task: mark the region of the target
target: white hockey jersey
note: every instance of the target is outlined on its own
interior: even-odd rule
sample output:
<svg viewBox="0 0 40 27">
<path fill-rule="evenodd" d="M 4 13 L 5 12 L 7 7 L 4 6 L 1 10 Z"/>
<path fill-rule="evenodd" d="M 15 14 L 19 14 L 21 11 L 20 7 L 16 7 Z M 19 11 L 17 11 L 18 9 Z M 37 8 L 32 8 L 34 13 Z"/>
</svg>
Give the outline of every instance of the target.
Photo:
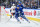
<svg viewBox="0 0 40 27">
<path fill-rule="evenodd" d="M 16 6 L 12 6 L 11 9 L 11 13 L 15 13 L 15 10 Z"/>
</svg>

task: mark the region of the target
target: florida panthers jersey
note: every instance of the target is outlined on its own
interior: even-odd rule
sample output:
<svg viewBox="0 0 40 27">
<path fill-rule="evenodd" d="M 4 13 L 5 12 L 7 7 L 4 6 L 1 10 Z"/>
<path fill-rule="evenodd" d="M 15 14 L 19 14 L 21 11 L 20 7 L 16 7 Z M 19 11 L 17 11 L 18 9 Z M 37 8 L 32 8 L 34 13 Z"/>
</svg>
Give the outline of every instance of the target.
<svg viewBox="0 0 40 27">
<path fill-rule="evenodd" d="M 14 13 L 15 13 L 15 10 L 16 6 L 12 6 L 10 10 L 12 11 L 9 12 Z"/>
</svg>

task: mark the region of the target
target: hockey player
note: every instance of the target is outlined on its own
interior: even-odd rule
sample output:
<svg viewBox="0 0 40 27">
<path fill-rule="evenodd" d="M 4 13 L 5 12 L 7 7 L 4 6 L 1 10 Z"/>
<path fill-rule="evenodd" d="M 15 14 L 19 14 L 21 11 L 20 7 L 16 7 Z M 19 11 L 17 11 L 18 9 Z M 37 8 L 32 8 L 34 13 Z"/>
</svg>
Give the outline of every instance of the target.
<svg viewBox="0 0 40 27">
<path fill-rule="evenodd" d="M 10 10 L 11 14 L 10 18 L 12 18 L 13 15 L 14 18 L 15 13 L 15 9 L 16 7 L 14 3 Z"/>
<path fill-rule="evenodd" d="M 24 7 L 20 1 L 18 5 L 18 6 L 23 9 Z M 19 18 L 24 21 L 21 17 Z"/>
<path fill-rule="evenodd" d="M 19 23 L 20 21 L 18 17 L 20 16 L 21 17 L 30 23 L 30 22 L 24 15 L 23 9 L 19 7 L 19 6 L 18 4 L 16 9 L 15 7 L 15 17 Z"/>
</svg>

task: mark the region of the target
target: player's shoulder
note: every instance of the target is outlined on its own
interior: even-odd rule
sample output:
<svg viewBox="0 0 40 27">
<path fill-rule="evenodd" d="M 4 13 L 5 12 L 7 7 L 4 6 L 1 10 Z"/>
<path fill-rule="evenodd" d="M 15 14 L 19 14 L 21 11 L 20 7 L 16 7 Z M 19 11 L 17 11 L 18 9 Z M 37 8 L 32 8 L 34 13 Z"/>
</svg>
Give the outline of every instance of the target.
<svg viewBox="0 0 40 27">
<path fill-rule="evenodd" d="M 13 8 L 13 6 L 10 7 Z"/>
</svg>

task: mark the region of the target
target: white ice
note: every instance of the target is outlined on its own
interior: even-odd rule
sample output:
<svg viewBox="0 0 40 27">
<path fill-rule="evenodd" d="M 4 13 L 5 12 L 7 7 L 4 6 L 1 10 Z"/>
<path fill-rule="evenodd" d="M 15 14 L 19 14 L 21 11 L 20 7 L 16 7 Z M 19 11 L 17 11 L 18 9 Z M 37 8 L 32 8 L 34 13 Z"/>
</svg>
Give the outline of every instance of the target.
<svg viewBox="0 0 40 27">
<path fill-rule="evenodd" d="M 17 22 L 15 18 L 13 18 L 6 21 L 5 19 L 6 22 L 3 23 L 2 20 L 0 23 L 0 27 L 40 27 L 40 23 L 35 21 L 30 20 L 30 23 L 28 23 L 28 22 L 24 20 L 25 21 L 19 20 L 21 21 L 21 25 L 19 22 Z"/>
</svg>

